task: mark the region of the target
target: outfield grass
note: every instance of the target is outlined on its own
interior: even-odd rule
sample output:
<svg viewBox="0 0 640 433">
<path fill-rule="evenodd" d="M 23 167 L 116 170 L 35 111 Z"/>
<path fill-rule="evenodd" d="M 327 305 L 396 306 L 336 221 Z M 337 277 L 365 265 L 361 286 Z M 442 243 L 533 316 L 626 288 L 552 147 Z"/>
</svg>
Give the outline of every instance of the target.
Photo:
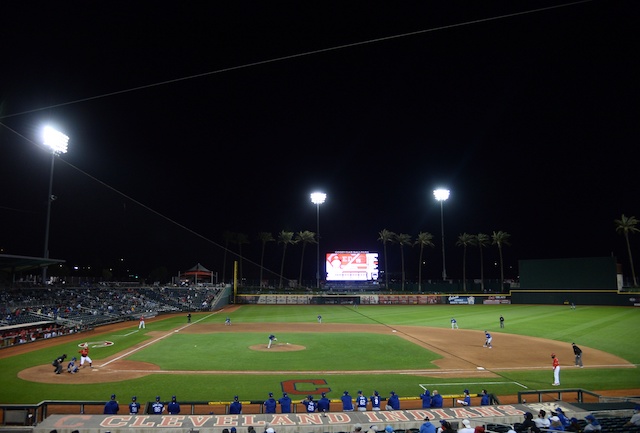
<svg viewBox="0 0 640 433">
<path fill-rule="evenodd" d="M 306 371 L 428 368 L 437 355 L 404 340 L 382 335 L 349 333 L 349 324 L 380 324 L 392 326 L 404 325 L 449 328 L 451 317 L 455 317 L 461 329 L 490 330 L 551 339 L 607 351 L 636 364 L 640 364 L 640 342 L 634 335 L 640 324 L 640 311 L 634 308 L 585 306 L 572 310 L 565 306 L 502 305 L 418 306 L 360 306 L 356 309 L 340 306 L 252 306 L 243 306 L 229 315 L 233 323 L 265 323 L 265 334 L 195 334 L 177 333 L 130 355 L 125 359 L 153 362 L 165 370 L 225 370 Z M 444 394 L 460 392 L 461 387 L 469 388 L 474 393 L 485 387 L 497 395 L 515 394 L 525 386 L 530 389 L 549 389 L 549 370 L 507 371 L 492 379 L 431 378 L 400 374 L 366 374 L 330 375 L 321 373 L 276 375 L 216 374 L 195 374 L 175 375 L 157 374 L 117 383 L 82 385 L 52 385 L 24 381 L 17 378 L 17 373 L 27 367 L 46 364 L 63 352 L 71 356 L 85 337 L 80 335 L 76 341 L 0 360 L 0 403 L 36 403 L 46 399 L 103 400 L 113 393 L 125 396 L 137 395 L 140 401 L 151 401 L 158 395 L 168 398 L 174 394 L 184 401 L 227 401 L 235 394 L 246 400 L 261 400 L 271 391 L 279 395 L 285 380 L 325 379 L 332 398 L 338 398 L 345 389 L 354 394 L 361 388 L 367 395 L 377 390 L 385 397 L 392 389 L 402 396 L 417 396 L 425 385 Z M 563 387 L 578 387 L 592 390 L 640 388 L 640 376 L 637 369 L 565 369 L 562 373 Z M 252 344 L 266 343 L 269 323 L 291 323 L 291 332 L 284 337 L 306 347 L 305 351 L 270 353 L 246 350 Z M 94 362 L 149 339 L 145 333 L 119 331 L 98 338 L 114 341 L 116 345 L 92 351 Z M 345 326 L 345 334 L 297 333 L 295 323 L 314 323 L 318 314 L 322 315 L 324 323 L 339 323 Z M 167 331 L 186 324 L 186 314 L 148 322 L 146 331 Z M 193 314 L 192 323 L 224 322 L 226 314 L 203 314 Z M 498 319 L 501 314 L 505 317 L 505 329 L 499 329 Z M 132 322 L 130 331 L 137 329 L 137 322 Z M 297 389 L 307 392 L 303 383 Z M 545 347 L 532 347 L 533 352 Z M 588 350 L 584 360 L 588 364 Z M 309 384 L 309 392 L 316 386 Z"/>
</svg>

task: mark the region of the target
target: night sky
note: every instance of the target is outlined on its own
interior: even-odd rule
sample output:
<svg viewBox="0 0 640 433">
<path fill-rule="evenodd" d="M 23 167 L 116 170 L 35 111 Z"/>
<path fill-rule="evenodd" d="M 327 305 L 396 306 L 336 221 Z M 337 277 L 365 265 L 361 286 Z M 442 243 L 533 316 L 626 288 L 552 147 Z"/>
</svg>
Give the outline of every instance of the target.
<svg viewBox="0 0 640 433">
<path fill-rule="evenodd" d="M 317 209 L 308 196 L 317 189 L 328 194 L 320 209 L 321 253 L 336 250 L 380 251 L 381 269 L 400 272 L 400 247 L 389 244 L 387 264 L 377 235 L 384 229 L 416 237 L 420 231 L 433 233 L 435 246 L 426 250 L 423 278 L 440 279 L 442 270 L 440 205 L 431 192 L 439 186 L 452 190 L 443 207 L 447 272 L 450 278 L 462 278 L 463 249 L 454 245 L 458 235 L 506 231 L 512 243 L 503 250 L 508 277 L 517 277 L 518 260 L 616 256 L 628 274 L 627 247 L 612 222 L 624 215 L 640 217 L 637 147 L 640 135 L 640 56 L 639 7 L 636 1 L 588 1 L 571 3 L 540 1 L 362 2 L 233 2 L 233 7 L 212 2 L 2 2 L 0 89 L 0 243 L 1 253 L 43 257 L 51 156 L 40 144 L 40 130 L 49 123 L 70 137 L 68 152 L 55 160 L 49 255 L 77 266 L 107 266 L 123 258 L 131 272 L 145 276 L 156 267 L 166 267 L 172 275 L 199 263 L 222 274 L 224 231 L 247 234 L 250 244 L 243 246 L 245 277 L 256 278 L 261 255 L 257 232 L 317 231 Z M 265 266 L 271 279 L 279 275 L 283 247 L 274 241 L 266 247 Z M 288 247 L 284 277 L 298 279 L 302 247 Z M 407 279 L 417 280 L 419 247 L 405 248 Z M 485 248 L 485 276 L 497 279 L 497 247 Z M 304 279 L 315 279 L 316 247 L 306 246 Z M 478 248 L 468 250 L 468 278 L 479 278 Z M 632 237 L 632 250 L 637 252 L 640 239 Z"/>
</svg>

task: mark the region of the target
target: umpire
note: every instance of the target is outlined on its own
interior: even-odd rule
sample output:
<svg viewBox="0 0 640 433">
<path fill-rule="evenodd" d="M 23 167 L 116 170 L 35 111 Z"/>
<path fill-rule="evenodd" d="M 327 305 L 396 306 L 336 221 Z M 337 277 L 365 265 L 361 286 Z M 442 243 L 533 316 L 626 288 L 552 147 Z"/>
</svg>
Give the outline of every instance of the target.
<svg viewBox="0 0 640 433">
<path fill-rule="evenodd" d="M 575 366 L 578 367 L 583 368 L 582 355 L 582 350 L 574 343 L 572 343 L 572 346 L 575 357 Z"/>
</svg>

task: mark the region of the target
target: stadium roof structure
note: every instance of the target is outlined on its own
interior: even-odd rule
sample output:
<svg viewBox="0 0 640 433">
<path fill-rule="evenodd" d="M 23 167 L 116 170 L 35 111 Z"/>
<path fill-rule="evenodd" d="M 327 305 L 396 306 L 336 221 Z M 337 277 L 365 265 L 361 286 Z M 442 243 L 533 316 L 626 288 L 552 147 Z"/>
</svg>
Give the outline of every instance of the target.
<svg viewBox="0 0 640 433">
<path fill-rule="evenodd" d="M 0 254 L 0 272 L 7 272 L 13 274 L 35 269 L 41 268 L 55 264 L 65 263 L 67 261 L 60 259 L 56 259 L 35 257 L 14 255 Z"/>
</svg>

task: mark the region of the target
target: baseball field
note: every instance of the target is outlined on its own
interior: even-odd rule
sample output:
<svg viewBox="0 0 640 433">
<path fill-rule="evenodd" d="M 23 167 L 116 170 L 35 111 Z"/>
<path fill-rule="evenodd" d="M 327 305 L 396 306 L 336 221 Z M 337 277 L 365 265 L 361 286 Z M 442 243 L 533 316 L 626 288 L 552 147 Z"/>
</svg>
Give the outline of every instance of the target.
<svg viewBox="0 0 640 433">
<path fill-rule="evenodd" d="M 245 401 L 266 399 L 269 391 L 278 397 L 285 390 L 294 400 L 325 391 L 330 398 L 339 398 L 346 389 L 354 396 L 359 389 L 369 396 L 376 390 L 385 398 L 392 390 L 402 397 L 417 397 L 424 389 L 437 390 L 442 394 L 460 394 L 466 387 L 473 395 L 483 389 L 500 396 L 513 396 L 520 391 L 552 388 L 551 353 L 555 353 L 561 362 L 561 388 L 581 388 L 593 391 L 615 391 L 621 395 L 640 395 L 640 341 L 635 334 L 640 327 L 640 310 L 626 307 L 578 306 L 574 311 L 567 306 L 515 305 L 327 306 L 271 306 L 230 306 L 220 311 L 193 314 L 189 324 L 185 314 L 162 316 L 147 320 L 145 329 L 138 329 L 138 321 L 106 326 L 86 333 L 36 342 L 0 350 L 0 403 L 30 404 L 46 400 L 106 400 L 114 392 L 125 401 L 135 394 L 139 401 L 153 401 L 157 395 L 167 401 L 173 394 L 183 401 L 229 401 L 236 395 Z M 88 341 L 94 368 L 84 368 L 77 374 L 53 374 L 52 360 L 63 353 L 79 357 L 79 345 Z M 573 341 L 583 349 L 584 369 L 574 366 Z M 483 347 L 485 329 L 493 335 L 493 349 Z M 267 350 L 268 334 L 277 335 L 275 345 Z M 450 319 L 456 318 L 460 329 L 451 330 Z M 499 328 L 499 315 L 505 317 L 505 328 Z M 231 326 L 224 325 L 226 316 L 231 319 Z"/>
</svg>

